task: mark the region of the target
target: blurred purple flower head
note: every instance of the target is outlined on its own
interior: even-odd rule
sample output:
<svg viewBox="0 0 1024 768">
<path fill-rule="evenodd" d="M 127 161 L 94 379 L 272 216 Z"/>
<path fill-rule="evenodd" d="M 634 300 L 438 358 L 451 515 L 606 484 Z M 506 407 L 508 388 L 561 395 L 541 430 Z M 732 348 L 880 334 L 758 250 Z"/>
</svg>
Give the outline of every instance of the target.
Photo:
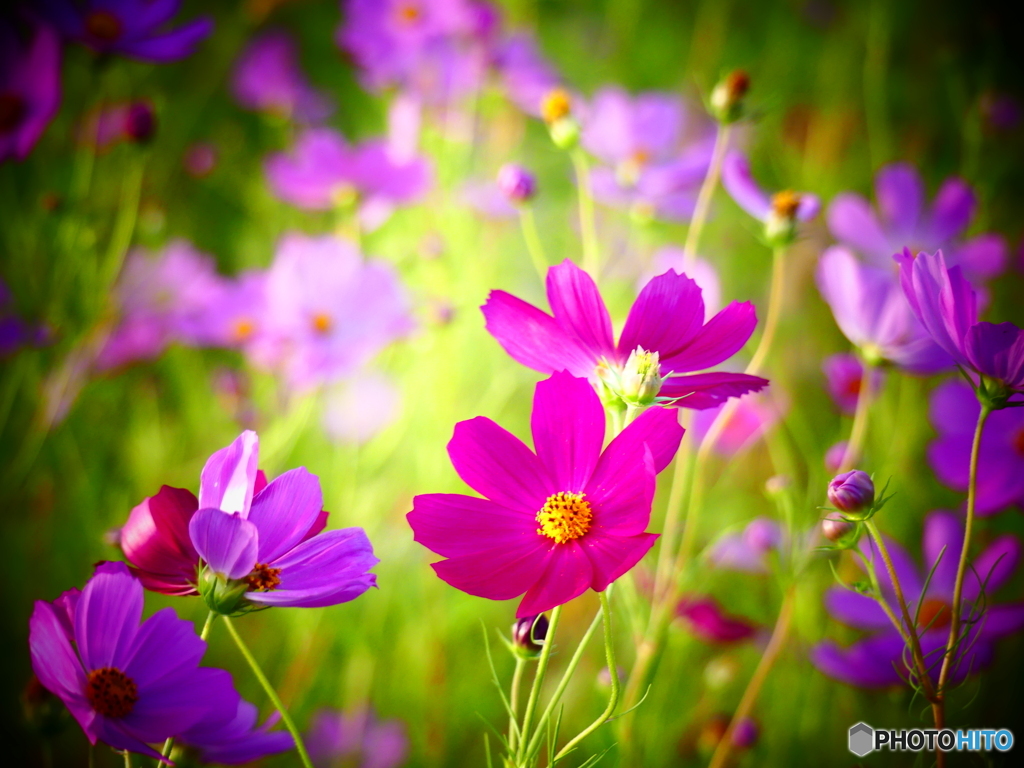
<svg viewBox="0 0 1024 768">
<path fill-rule="evenodd" d="M 829 447 L 825 453 L 824 462 L 825 467 L 829 472 L 834 473 L 838 471 L 845 457 L 848 447 L 848 441 L 844 440 L 836 443 Z"/>
<path fill-rule="evenodd" d="M 201 309 L 194 324 L 193 337 L 197 343 L 206 346 L 252 350 L 261 344 L 265 324 L 267 272 L 252 269 L 233 278 L 219 278 L 216 287 Z"/>
<path fill-rule="evenodd" d="M 827 494 L 829 502 L 841 512 L 853 515 L 868 512 L 874 503 L 875 499 L 875 486 L 870 476 L 863 471 L 854 469 L 836 476 L 829 482 Z"/>
<path fill-rule="evenodd" d="M 992 413 L 987 420 L 980 445 L 977 483 L 976 512 L 980 515 L 992 515 L 1014 505 L 1024 508 L 1024 408 L 1006 408 Z M 960 492 L 967 492 L 971 448 L 980 406 L 970 386 L 958 379 L 943 383 L 932 392 L 930 403 L 930 419 L 938 434 L 928 448 L 929 463 L 941 482 Z"/>
<path fill-rule="evenodd" d="M 527 33 L 517 33 L 510 36 L 500 44 L 495 52 L 493 61 L 506 96 L 524 112 L 535 117 L 541 117 L 541 106 L 545 96 L 562 84 L 559 75 L 540 53 L 535 38 Z"/>
<path fill-rule="evenodd" d="M 733 456 L 752 446 L 782 419 L 786 410 L 786 406 L 765 395 L 755 394 L 741 399 L 733 405 L 727 422 L 721 428 L 714 446 L 714 451 L 723 456 Z M 724 409 L 724 404 L 720 406 L 698 412 L 694 418 L 692 433 L 694 439 L 703 440 Z"/>
<path fill-rule="evenodd" d="M 857 251 L 874 265 L 886 271 L 892 271 L 891 256 L 907 247 L 914 253 L 944 250 L 951 265 L 960 265 L 969 279 L 980 280 L 998 276 L 1006 266 L 1006 242 L 996 234 L 981 234 L 964 241 L 961 237 L 973 218 L 976 202 L 972 189 L 960 178 L 949 178 L 942 184 L 929 209 L 925 210 L 925 194 L 921 177 L 911 165 L 900 163 L 883 167 L 875 177 L 876 211 L 860 194 L 843 193 L 834 198 L 827 212 L 828 225 L 834 236 L 843 244 Z"/>
<path fill-rule="evenodd" d="M 210 302 L 220 295 L 221 285 L 212 258 L 195 250 L 186 240 L 172 241 L 157 255 L 146 254 L 142 249 L 133 250 L 129 255 L 113 294 L 119 311 L 119 320 L 98 354 L 94 365 L 100 370 L 106 370 L 136 361 L 156 358 L 172 341 L 195 345 L 203 335 L 203 319 Z"/>
<path fill-rule="evenodd" d="M 826 378 L 827 390 L 841 412 L 849 415 L 854 413 L 860 396 L 863 379 L 863 365 L 856 355 L 848 353 L 839 353 L 823 359 L 822 369 Z M 883 373 L 876 368 L 872 373 L 869 383 L 869 394 L 877 392 L 881 386 Z"/>
<path fill-rule="evenodd" d="M 276 29 L 262 33 L 250 41 L 237 60 L 232 74 L 231 87 L 234 97 L 246 109 L 262 112 L 307 124 L 313 124 L 323 121 L 334 111 L 334 104 L 330 97 L 309 85 L 299 65 L 297 48 L 291 36 L 285 31 Z"/>
<path fill-rule="evenodd" d="M 746 620 L 727 615 L 713 598 L 684 598 L 677 604 L 676 615 L 683 619 L 690 632 L 702 640 L 711 643 L 732 643 L 751 638 L 756 633 L 756 626 Z"/>
<path fill-rule="evenodd" d="M 30 622 L 29 643 L 33 668 L 41 683 L 64 702 L 93 745 L 99 740 L 115 748 L 161 758 L 149 745 L 179 734 L 204 719 L 216 719 L 237 709 L 239 698 L 226 671 L 197 667 L 207 647 L 189 622 L 178 618 L 172 608 L 162 609 L 140 624 L 143 608 L 143 587 L 123 563 L 101 563 L 82 591 L 70 590 L 52 603 L 37 601 Z"/>
<path fill-rule="evenodd" d="M 207 718 L 185 730 L 177 737 L 178 744 L 197 754 L 202 763 L 237 765 L 251 762 L 265 756 L 289 750 L 295 746 L 291 735 L 285 731 L 272 732 L 268 729 L 276 718 L 271 718 L 257 728 L 258 710 L 256 706 L 239 698 L 236 711 L 225 710 L 216 718 Z"/>
<path fill-rule="evenodd" d="M 217 146 L 209 142 L 196 142 L 188 147 L 182 159 L 186 170 L 193 178 L 202 178 L 208 176 L 216 167 L 218 156 Z"/>
<path fill-rule="evenodd" d="M 937 678 L 948 638 L 954 585 L 965 525 L 959 516 L 940 510 L 929 514 L 924 521 L 923 549 L 925 568 L 919 570 L 905 549 L 893 540 L 886 543 L 911 614 L 916 616 L 925 661 L 933 681 Z M 905 644 L 875 599 L 836 585 L 825 594 L 825 604 L 830 614 L 846 625 L 873 633 L 845 649 L 828 640 L 818 645 L 811 652 L 811 660 L 825 674 L 852 685 L 869 688 L 899 685 L 909 674 Z M 991 597 L 1014 573 L 1022 550 L 1018 539 L 1008 534 L 995 538 L 967 569 L 963 585 L 963 617 L 967 637 L 960 645 L 949 682 L 954 685 L 991 662 L 997 639 L 1024 629 L 1024 603 L 996 604 Z M 886 569 L 876 567 L 883 597 L 893 611 L 900 612 Z M 881 563 L 874 541 L 862 539 L 860 546 L 865 555 Z M 934 565 L 934 572 L 924 591 L 926 576 Z"/>
<path fill-rule="evenodd" d="M 1003 391 L 997 394 L 1000 399 L 1024 392 L 1024 330 L 1009 322 L 998 324 L 978 321 L 978 301 L 977 294 L 959 266 L 948 268 L 941 250 L 934 254 L 920 253 L 915 257 L 907 248 L 896 257 L 900 265 L 900 278 L 903 290 L 912 310 L 935 342 L 963 368 L 995 382 Z M 1002 408 L 1006 401 L 995 404 Z"/>
<path fill-rule="evenodd" d="M 786 190 L 770 195 L 763 190 L 754 179 L 747 160 L 742 153 L 734 151 L 726 156 L 722 169 L 722 184 L 738 205 L 765 225 L 765 235 L 769 240 L 784 243 L 793 239 L 796 234 L 796 224 L 813 218 L 820 210 L 820 200 L 815 194 Z"/>
<path fill-rule="evenodd" d="M 315 768 L 332 768 L 340 764 L 351 765 L 357 768 L 398 768 L 406 762 L 409 747 L 404 724 L 398 719 L 380 720 L 370 708 L 347 714 L 331 709 L 322 709 L 313 715 L 311 726 L 303 739 Z"/>
<path fill-rule="evenodd" d="M 698 257 L 686 257 L 684 249 L 673 246 L 665 246 L 658 249 L 651 258 L 651 267 L 642 274 L 635 285 L 638 295 L 653 278 L 670 270 L 686 275 L 692 279 L 700 289 L 704 304 L 705 322 L 709 321 L 721 308 L 721 290 L 718 272 L 711 263 Z"/>
<path fill-rule="evenodd" d="M 751 521 L 742 532 L 723 536 L 714 543 L 709 551 L 709 558 L 716 567 L 748 572 L 760 573 L 768 571 L 767 557 L 769 553 L 780 548 L 784 540 L 784 534 L 780 525 L 772 519 L 759 517 Z"/>
<path fill-rule="evenodd" d="M 862 263 L 847 248 L 835 246 L 826 250 L 820 259 L 816 275 L 819 291 L 830 306 L 840 331 L 858 348 L 866 359 L 878 362 L 886 360 L 914 373 L 932 373 L 951 366 L 953 361 L 932 339 L 925 328 L 914 314 L 893 271 Z"/>
<path fill-rule="evenodd" d="M 392 423 L 399 416 L 401 405 L 401 392 L 389 376 L 365 368 L 326 392 L 322 424 L 325 432 L 332 441 L 342 443 L 364 444 Z"/>
<path fill-rule="evenodd" d="M 166 26 L 177 13 L 181 4 L 180 0 L 90 0 L 39 0 L 39 11 L 67 38 L 76 40 L 100 54 L 117 53 L 148 62 L 165 63 L 189 56 L 201 40 L 213 31 L 213 21 L 207 17 L 202 17 L 178 27 L 167 30 Z"/>
<path fill-rule="evenodd" d="M 310 237 L 294 233 L 282 238 L 266 280 L 266 314 L 258 345 L 251 352 L 264 365 L 282 369 L 291 388 L 305 390 L 338 381 L 356 371 L 387 345 L 411 331 L 413 327 L 407 294 L 394 268 L 384 261 L 365 261 L 353 243 L 332 236 Z"/>
<path fill-rule="evenodd" d="M 756 722 L 752 718 L 746 717 L 737 724 L 733 732 L 732 741 L 737 748 L 744 749 L 748 749 L 752 747 L 756 744 L 760 734 L 760 729 Z"/>
<path fill-rule="evenodd" d="M 990 126 L 999 131 L 1011 131 L 1018 127 L 1024 119 L 1024 109 L 1018 99 L 1007 93 L 990 93 L 983 94 L 979 102 L 979 105 L 983 116 Z"/>
<path fill-rule="evenodd" d="M 499 170 L 497 177 L 497 186 L 507 199 L 514 204 L 522 204 L 532 199 L 536 193 L 536 179 L 528 170 L 518 164 L 505 164 Z"/>
<path fill-rule="evenodd" d="M 58 110 L 60 99 L 60 73 L 61 51 L 59 37 L 53 29 L 43 24 L 32 23 L 26 25 L 30 32 L 30 39 L 23 41 L 16 26 L 5 18 L 0 18 L 0 163 L 9 158 L 24 160 Z"/>
<path fill-rule="evenodd" d="M 265 171 L 275 194 L 286 202 L 305 209 L 324 210 L 336 207 L 356 206 L 362 226 L 370 231 L 381 225 L 397 207 L 413 203 L 425 194 L 432 182 L 431 166 L 422 156 L 399 160 L 393 156 L 384 142 L 374 141 L 351 147 L 338 132 L 328 128 L 315 128 L 307 131 L 299 138 L 291 152 L 271 155 L 265 162 Z"/>
</svg>

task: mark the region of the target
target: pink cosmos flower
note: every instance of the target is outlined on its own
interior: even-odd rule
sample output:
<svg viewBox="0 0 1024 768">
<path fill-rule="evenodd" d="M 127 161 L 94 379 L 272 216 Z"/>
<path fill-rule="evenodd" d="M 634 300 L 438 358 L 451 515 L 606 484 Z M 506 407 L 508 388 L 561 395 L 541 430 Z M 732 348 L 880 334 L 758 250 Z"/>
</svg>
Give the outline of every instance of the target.
<svg viewBox="0 0 1024 768">
<path fill-rule="evenodd" d="M 783 418 L 786 408 L 762 393 L 743 398 L 737 403 L 728 416 L 728 420 L 721 427 L 713 449 L 720 455 L 733 456 L 752 446 L 768 432 Z M 724 405 L 701 411 L 694 417 L 692 437 L 702 441 L 716 421 L 720 419 L 725 406 Z"/>
<path fill-rule="evenodd" d="M 685 623 L 690 632 L 705 642 L 714 643 L 733 643 L 753 637 L 757 628 L 747 620 L 727 614 L 714 598 L 706 597 L 702 598 L 684 598 L 677 604 L 676 613 Z"/>
<path fill-rule="evenodd" d="M 463 592 L 496 600 L 509 600 L 525 593 L 516 617 L 532 616 L 566 603 L 591 588 L 599 592 L 637 564 L 658 537 L 647 531 L 657 475 L 671 460 L 684 433 L 672 411 L 655 407 L 646 411 L 603 448 L 606 416 L 594 389 L 584 380 L 563 371 L 536 385 L 531 425 L 536 453 L 491 420 L 481 417 L 458 423 L 447 451 L 462 480 L 486 498 L 452 494 L 431 494 L 414 497 L 414 509 L 407 515 L 415 540 L 448 559 L 432 564 L 439 577 Z"/>
<path fill-rule="evenodd" d="M 308 84 L 299 64 L 297 47 L 291 36 L 283 30 L 275 29 L 261 34 L 250 41 L 237 60 L 232 74 L 231 87 L 234 97 L 246 109 L 274 114 L 308 124 L 318 123 L 330 116 L 334 109 L 333 100 Z"/>
<path fill-rule="evenodd" d="M 741 373 L 721 372 L 694 373 L 719 364 L 740 350 L 755 329 L 756 317 L 752 303 L 733 302 L 705 323 L 705 312 L 700 287 L 690 278 L 671 270 L 651 280 L 641 291 L 628 316 L 617 345 L 614 341 L 609 313 L 591 276 L 568 260 L 548 270 L 547 293 L 553 316 L 501 290 L 492 291 L 483 309 L 489 331 L 515 360 L 544 374 L 563 370 L 596 382 L 598 367 L 622 371 L 631 353 L 638 349 L 659 355 L 660 375 L 666 377 L 659 395 L 678 399 L 675 406 L 699 409 L 715 407 L 727 399 L 764 388 L 769 382 L 762 378 Z"/>
<path fill-rule="evenodd" d="M 842 413 L 852 415 L 855 411 L 860 394 L 863 378 L 863 365 L 856 355 L 848 353 L 842 353 L 826 357 L 822 363 L 822 369 L 825 375 L 828 392 L 836 405 Z M 877 392 L 881 387 L 883 372 L 875 368 L 870 378 L 870 391 Z"/>
</svg>

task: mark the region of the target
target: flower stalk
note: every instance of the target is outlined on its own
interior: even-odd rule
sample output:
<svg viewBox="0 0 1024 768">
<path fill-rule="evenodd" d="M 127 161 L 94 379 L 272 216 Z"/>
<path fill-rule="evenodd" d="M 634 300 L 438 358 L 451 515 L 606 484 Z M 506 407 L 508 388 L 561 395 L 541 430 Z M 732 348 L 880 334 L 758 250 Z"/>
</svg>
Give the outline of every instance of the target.
<svg viewBox="0 0 1024 768">
<path fill-rule="evenodd" d="M 594 206 L 589 164 L 586 155 L 582 149 L 575 147 L 570 153 L 577 181 L 579 201 L 579 215 L 583 252 L 582 266 L 596 281 L 599 277 L 600 267 L 600 259 L 596 228 Z"/>
<path fill-rule="evenodd" d="M 711 200 L 721 175 L 722 166 L 730 139 L 732 127 L 730 123 L 720 123 L 717 130 L 711 158 L 708 169 L 698 194 L 684 246 L 683 260 L 688 260 L 693 258 L 698 247 L 703 228 L 709 212 Z"/>
<path fill-rule="evenodd" d="M 527 739 L 529 735 L 533 716 L 538 704 L 540 692 L 547 669 L 561 612 L 562 605 L 552 609 L 550 621 L 543 648 L 539 657 L 535 674 L 527 702 L 520 733 L 519 748 L 516 754 L 516 765 L 522 765 L 526 754 Z M 540 733 L 540 724 L 538 724 L 538 733 Z"/>
<path fill-rule="evenodd" d="M 519 217 L 522 231 L 529 255 L 542 283 L 546 280 L 548 264 L 538 232 L 534 213 L 530 205 L 524 205 L 519 208 Z"/>
</svg>

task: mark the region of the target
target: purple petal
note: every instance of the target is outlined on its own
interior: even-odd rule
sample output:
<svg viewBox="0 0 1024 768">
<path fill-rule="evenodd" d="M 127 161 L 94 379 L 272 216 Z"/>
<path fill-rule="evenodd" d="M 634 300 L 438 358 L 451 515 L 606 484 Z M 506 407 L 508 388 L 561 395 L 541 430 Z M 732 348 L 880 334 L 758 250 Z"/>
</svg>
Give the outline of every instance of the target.
<svg viewBox="0 0 1024 768">
<path fill-rule="evenodd" d="M 661 362 L 666 369 L 682 373 L 701 370 L 717 365 L 723 362 L 741 349 L 753 333 L 757 322 L 755 306 L 748 302 L 732 302 L 713 317 L 685 345 L 672 355 L 662 357 Z"/>
<path fill-rule="evenodd" d="M 827 212 L 827 220 L 829 228 L 836 239 L 862 252 L 866 255 L 876 257 L 888 257 L 890 250 L 888 242 L 867 200 L 858 194 L 844 193 L 834 198 Z"/>
<path fill-rule="evenodd" d="M 872 598 L 849 590 L 840 586 L 833 586 L 825 593 L 825 605 L 830 614 L 838 620 L 852 627 L 869 630 L 882 630 L 892 627 L 890 620 L 876 600 Z"/>
<path fill-rule="evenodd" d="M 605 427 L 605 414 L 597 394 L 586 379 L 574 377 L 566 372 L 559 372 L 536 385 L 531 420 L 532 433 L 537 456 L 547 473 L 560 491 L 575 493 L 582 491 L 597 464 L 604 441 Z"/>
<path fill-rule="evenodd" d="M 548 300 L 555 318 L 569 338 L 573 338 L 592 360 L 604 357 L 611 359 L 615 351 L 610 318 L 607 309 L 592 277 L 567 259 L 560 264 L 549 268 L 546 283 Z"/>
<path fill-rule="evenodd" d="M 816 195 L 809 193 L 800 193 L 796 216 L 797 221 L 807 221 L 815 217 L 820 210 L 821 206 L 820 198 Z"/>
<path fill-rule="evenodd" d="M 916 599 L 921 593 L 923 585 L 922 578 L 913 559 L 901 545 L 887 537 L 885 543 L 889 555 L 905 598 L 908 602 Z M 866 558 L 873 558 L 880 586 L 884 597 L 890 605 L 897 605 L 891 580 L 881 557 L 873 540 L 862 539 L 860 547 Z"/>
<path fill-rule="evenodd" d="M 980 631 L 985 637 L 1001 637 L 1017 633 L 1024 629 L 1024 604 L 1012 604 L 991 606 L 986 611 L 982 619 Z"/>
<path fill-rule="evenodd" d="M 824 673 L 838 680 L 859 687 L 876 688 L 902 684 L 901 674 L 905 674 L 905 667 L 902 662 L 903 640 L 895 631 L 872 637 L 844 649 L 831 642 L 824 642 L 814 647 L 811 652 L 811 661 Z"/>
<path fill-rule="evenodd" d="M 619 356 L 624 359 L 637 347 L 658 352 L 663 363 L 681 352 L 700 333 L 704 320 L 704 306 L 700 289 L 694 281 L 685 275 L 670 270 L 650 280 L 642 290 L 631 308 L 621 335 L 618 347 Z"/>
<path fill-rule="evenodd" d="M 142 624 L 128 653 L 122 669 L 141 689 L 175 680 L 191 668 L 197 667 L 206 649 L 206 643 L 197 636 L 192 622 L 178 618 L 173 608 L 164 608 L 153 615 Z"/>
<path fill-rule="evenodd" d="M 883 219 L 889 226 L 896 240 L 904 239 L 914 232 L 921 215 L 924 195 L 923 185 L 917 172 L 911 165 L 899 163 L 883 167 L 876 176 L 875 187 L 876 200 Z"/>
<path fill-rule="evenodd" d="M 964 530 L 964 521 L 952 512 L 938 511 L 928 514 L 924 524 L 923 551 L 925 567 L 929 569 L 937 562 L 929 587 L 929 593 L 951 598 L 963 542 Z M 917 599 L 917 595 L 906 595 L 908 601 Z M 941 561 L 937 560 L 942 551 Z"/>
<path fill-rule="evenodd" d="M 552 546 L 545 558 L 543 572 L 526 593 L 517 609 L 516 616 L 520 618 L 539 614 L 566 603 L 585 592 L 590 586 L 594 576 L 592 564 L 579 541 L 571 541 L 564 544 Z"/>
<path fill-rule="evenodd" d="M 86 683 L 81 663 L 71 644 L 71 640 L 57 611 L 48 603 L 37 600 L 29 624 L 29 640 L 32 668 L 42 685 L 60 698 L 68 708 L 86 733 L 92 743 L 97 739 L 89 727 L 96 716 L 83 695 Z"/>
<path fill-rule="evenodd" d="M 259 441 L 255 432 L 246 430 L 228 446 L 215 452 L 207 461 L 201 473 L 199 508 L 204 509 L 209 508 L 218 509 L 228 513 L 239 512 L 245 518 L 248 514 L 253 496 L 258 461 Z"/>
<path fill-rule="evenodd" d="M 678 421 L 678 416 L 675 411 L 659 407 L 651 407 L 643 413 L 610 442 L 601 457 L 600 472 L 605 472 L 609 468 L 626 461 L 636 461 L 642 459 L 644 444 L 651 450 L 654 472 L 659 473 L 665 469 L 675 456 L 684 432 Z"/>
<path fill-rule="evenodd" d="M 265 563 L 278 559 L 307 537 L 307 533 L 319 518 L 323 505 L 323 501 L 319 479 L 304 468 L 295 468 L 280 475 L 255 497 L 247 519 L 258 528 L 258 561 Z"/>
<path fill-rule="evenodd" d="M 538 536 L 532 540 L 512 545 L 504 545 L 470 555 L 459 556 L 431 564 L 439 577 L 448 584 L 469 594 L 494 600 L 505 600 L 515 598 L 528 590 L 537 582 L 544 570 L 549 549 L 564 545 L 551 544 L 551 540 Z"/>
<path fill-rule="evenodd" d="M 671 377 L 665 380 L 660 392 L 661 396 L 672 398 L 682 398 L 672 406 L 700 410 L 717 407 L 723 404 L 727 399 L 762 390 L 769 383 L 766 379 L 741 373 L 719 372 L 705 373 Z"/>
<path fill-rule="evenodd" d="M 585 536 L 580 542 L 593 567 L 593 577 L 590 587 L 598 592 L 604 591 L 608 586 L 635 566 L 653 546 L 658 538 L 658 534 L 642 533 L 634 536 Z"/>
<path fill-rule="evenodd" d="M 489 419 L 479 417 L 457 424 L 447 449 L 456 471 L 465 483 L 482 495 L 501 505 L 513 510 L 534 514 L 542 508 L 549 495 L 558 491 L 542 463 L 519 439 Z"/>
<path fill-rule="evenodd" d="M 95 720 L 90 729 L 90 739 L 95 738 L 113 748 L 147 756 L 157 760 L 161 760 L 161 755 L 148 745 L 127 726 L 122 719 L 111 719 L 97 714 Z M 152 738 L 153 742 L 162 741 L 163 737 Z"/>
<path fill-rule="evenodd" d="M 126 565 L 122 563 L 108 563 L 98 568 L 83 590 L 75 610 L 75 637 L 85 669 L 92 670 L 111 666 L 120 668 L 129 658 L 129 653 L 136 636 L 143 609 L 143 589 L 140 582 L 130 574 Z"/>
<path fill-rule="evenodd" d="M 1024 330 L 1009 322 L 997 324 L 982 322 L 971 326 L 964 338 L 964 351 L 973 368 L 983 374 L 1003 382 L 1013 389 L 1024 389 Z"/>
<path fill-rule="evenodd" d="M 758 186 L 751 173 L 748 161 L 744 155 L 736 151 L 728 153 L 723 163 L 721 179 L 723 186 L 737 204 L 753 217 L 759 220 L 765 220 L 771 211 L 771 205 L 768 195 Z"/>
<path fill-rule="evenodd" d="M 442 557 L 457 557 L 500 547 L 510 542 L 515 546 L 520 542 L 535 541 L 537 536 L 536 512 L 532 513 L 511 510 L 485 499 L 455 494 L 427 494 L 414 497 L 412 511 L 407 514 L 407 519 L 414 533 L 414 539 Z"/>
<path fill-rule="evenodd" d="M 228 514 L 216 509 L 200 509 L 191 520 L 189 528 L 192 541 L 200 556 L 214 572 L 232 579 L 239 579 L 249 574 L 257 563 L 259 532 L 255 525 L 238 514 Z"/>
<path fill-rule="evenodd" d="M 174 61 L 190 55 L 198 44 L 213 31 L 213 21 L 208 18 L 199 18 L 165 34 L 152 36 L 138 40 L 122 42 L 118 47 L 123 53 L 145 61 L 164 63 Z"/>
<path fill-rule="evenodd" d="M 125 732 L 144 742 L 157 742 L 178 734 L 201 720 L 207 713 L 231 707 L 239 697 L 232 684 L 230 675 L 224 670 L 208 668 L 193 668 L 189 673 L 175 675 L 172 679 L 165 679 L 140 691 L 139 700 L 129 715 L 115 722 L 122 726 Z"/>
<path fill-rule="evenodd" d="M 970 186 L 960 178 L 950 178 L 945 181 L 937 193 L 932 205 L 931 218 L 931 233 L 937 242 L 945 242 L 961 234 L 967 227 L 973 215 L 976 201 Z"/>
<path fill-rule="evenodd" d="M 972 279 L 979 279 L 992 278 L 999 275 L 1005 270 L 1008 260 L 1008 247 L 1006 241 L 1000 234 L 987 233 L 972 237 L 955 249 L 956 261 Z"/>
</svg>

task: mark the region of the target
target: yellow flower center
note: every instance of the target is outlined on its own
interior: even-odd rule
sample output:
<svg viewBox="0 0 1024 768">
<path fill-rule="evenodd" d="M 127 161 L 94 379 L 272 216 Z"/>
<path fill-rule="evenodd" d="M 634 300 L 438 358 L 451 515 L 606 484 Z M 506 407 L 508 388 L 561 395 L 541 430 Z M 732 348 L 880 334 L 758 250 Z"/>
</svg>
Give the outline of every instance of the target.
<svg viewBox="0 0 1024 768">
<path fill-rule="evenodd" d="M 235 341 L 240 342 L 248 340 L 254 334 L 256 327 L 254 321 L 249 318 L 242 317 L 235 320 L 232 326 L 232 337 Z"/>
<path fill-rule="evenodd" d="M 771 206 L 774 212 L 782 218 L 791 220 L 794 219 L 801 200 L 800 195 L 790 190 L 783 190 L 773 195 L 771 201 Z"/>
<path fill-rule="evenodd" d="M 121 718 L 130 714 L 138 701 L 138 691 L 135 682 L 120 670 L 112 667 L 105 667 L 88 672 L 85 694 L 91 706 L 96 712 L 106 717 Z"/>
<path fill-rule="evenodd" d="M 560 492 L 549 496 L 541 510 L 537 513 L 536 520 L 539 524 L 537 533 L 548 537 L 560 544 L 582 537 L 590 530 L 593 515 L 590 504 L 583 498 L 585 494 Z"/>
<path fill-rule="evenodd" d="M 332 317 L 325 313 L 321 312 L 313 315 L 311 322 L 314 331 L 320 334 L 327 334 L 331 329 L 333 325 Z"/>
<path fill-rule="evenodd" d="M 546 123 L 550 124 L 569 116 L 571 112 L 571 98 L 568 92 L 560 88 L 556 88 L 545 95 L 541 105 L 541 111 L 542 117 Z"/>
<path fill-rule="evenodd" d="M 243 579 L 248 586 L 248 591 L 254 591 L 265 592 L 274 590 L 280 583 L 280 573 L 281 569 L 271 567 L 266 564 L 261 563 L 256 565 L 252 572 Z"/>
</svg>

